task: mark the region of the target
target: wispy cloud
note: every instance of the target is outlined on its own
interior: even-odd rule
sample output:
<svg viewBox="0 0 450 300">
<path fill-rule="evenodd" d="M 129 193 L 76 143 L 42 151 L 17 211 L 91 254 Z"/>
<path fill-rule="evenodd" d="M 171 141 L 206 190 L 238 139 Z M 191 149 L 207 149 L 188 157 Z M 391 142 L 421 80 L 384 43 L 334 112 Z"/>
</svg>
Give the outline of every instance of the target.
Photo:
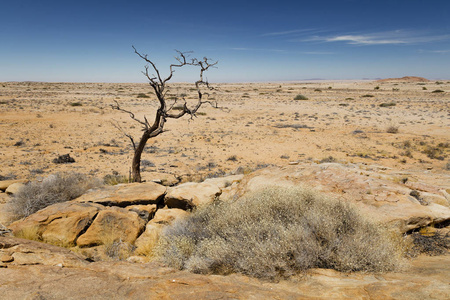
<svg viewBox="0 0 450 300">
<path fill-rule="evenodd" d="M 288 53 L 304 54 L 309 55 L 330 55 L 335 54 L 334 52 L 326 51 L 305 51 L 301 52 L 297 51 L 292 51 L 277 49 L 269 49 L 257 48 L 237 47 L 232 47 L 234 48 L 229 48 L 229 50 L 240 51 L 249 51 L 268 52 Z"/>
<path fill-rule="evenodd" d="M 352 45 L 386 45 L 415 44 L 435 42 L 450 39 L 450 34 L 434 35 L 424 32 L 418 32 L 402 30 L 397 30 L 393 31 L 389 31 L 364 34 L 348 34 L 328 36 L 313 36 L 306 39 L 298 40 L 296 41 L 306 41 L 329 42 L 341 42 Z"/>
<path fill-rule="evenodd" d="M 331 55 L 335 54 L 334 52 L 320 51 L 310 51 L 306 52 L 301 52 L 302 54 L 315 55 Z"/>
<path fill-rule="evenodd" d="M 282 53 L 287 51 L 280 49 L 273 49 L 255 48 L 237 47 L 232 47 L 234 48 L 229 48 L 230 50 L 241 51 L 253 51 L 270 52 L 278 52 Z"/>
<path fill-rule="evenodd" d="M 424 53 L 430 53 L 445 54 L 450 53 L 450 50 L 420 50 L 417 52 Z"/>
<path fill-rule="evenodd" d="M 313 31 L 315 31 L 315 29 L 295 29 L 297 30 L 292 30 L 276 32 L 272 32 L 261 34 L 261 36 L 284 36 L 296 34 L 303 33 L 310 33 Z"/>
</svg>

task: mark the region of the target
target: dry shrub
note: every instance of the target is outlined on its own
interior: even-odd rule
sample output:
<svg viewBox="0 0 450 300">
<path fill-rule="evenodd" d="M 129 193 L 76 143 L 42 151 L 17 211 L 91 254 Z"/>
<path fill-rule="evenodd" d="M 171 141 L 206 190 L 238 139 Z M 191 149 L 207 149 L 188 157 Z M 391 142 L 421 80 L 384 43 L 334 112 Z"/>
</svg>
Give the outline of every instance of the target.
<svg viewBox="0 0 450 300">
<path fill-rule="evenodd" d="M 426 236 L 428 235 L 423 235 L 417 232 L 415 232 L 411 235 L 413 240 L 413 251 L 414 255 L 417 255 L 423 253 L 428 255 L 433 256 L 441 255 L 449 253 L 450 247 L 450 233 L 448 232 L 445 234 L 438 232 L 432 235 Z"/>
<path fill-rule="evenodd" d="M 28 216 L 43 208 L 56 203 L 68 201 L 79 197 L 89 189 L 100 185 L 100 181 L 96 179 L 90 178 L 85 175 L 74 173 L 57 173 L 59 174 L 51 175 L 41 181 L 36 181 L 30 182 L 20 189 L 7 204 L 7 211 L 10 215 L 11 221 L 20 219 Z"/>
<path fill-rule="evenodd" d="M 119 184 L 130 183 L 130 178 L 129 180 L 128 176 L 117 174 L 107 174 L 109 175 L 105 175 L 103 179 L 105 185 L 115 185 Z"/>
<path fill-rule="evenodd" d="M 25 227 L 21 229 L 16 233 L 15 232 L 15 237 L 31 240 L 38 241 L 42 241 L 42 238 L 41 233 L 39 229 L 39 226 L 28 226 L 30 227 Z"/>
<path fill-rule="evenodd" d="M 133 252 L 134 248 L 130 243 L 124 242 L 120 239 L 116 239 L 110 243 L 105 243 L 104 246 L 104 254 L 108 257 L 114 260 L 125 260 L 129 257 L 130 257 Z"/>
<path fill-rule="evenodd" d="M 295 96 L 294 100 L 308 100 L 308 98 L 306 96 L 299 94 Z"/>
<path fill-rule="evenodd" d="M 275 279 L 281 277 L 287 277 L 310 268 L 331 268 L 340 271 L 387 271 L 396 269 L 403 263 L 402 250 L 397 243 L 400 239 L 394 239 L 391 233 L 363 217 L 352 205 L 328 198 L 311 190 L 299 188 L 268 187 L 232 202 L 218 202 L 196 210 L 187 218 L 177 221 L 163 231 L 157 250 L 160 259 L 169 266 L 198 273 L 207 273 L 224 274 L 236 272 L 260 278 Z"/>
<path fill-rule="evenodd" d="M 388 133 L 395 134 L 399 132 L 399 127 L 397 126 L 392 125 L 388 127 L 387 126 L 386 132 Z"/>
</svg>

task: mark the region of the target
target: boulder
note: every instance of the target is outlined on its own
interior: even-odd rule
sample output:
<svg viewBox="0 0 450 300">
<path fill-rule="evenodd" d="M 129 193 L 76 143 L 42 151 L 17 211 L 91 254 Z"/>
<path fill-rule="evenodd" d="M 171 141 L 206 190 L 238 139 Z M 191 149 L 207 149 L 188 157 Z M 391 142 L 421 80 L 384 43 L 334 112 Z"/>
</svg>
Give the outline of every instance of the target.
<svg viewBox="0 0 450 300">
<path fill-rule="evenodd" d="M 118 207 L 108 207 L 98 213 L 97 217 L 94 220 L 89 228 L 77 239 L 76 244 L 81 247 L 85 247 L 112 243 L 117 240 L 132 244 L 144 229 L 145 223 L 136 212 L 130 211 L 126 209 Z"/>
<path fill-rule="evenodd" d="M 126 209 L 129 209 L 127 210 L 135 212 L 146 222 L 148 222 L 154 215 L 157 210 L 157 205 L 155 204 L 150 204 L 148 205 L 135 205 L 127 206 Z"/>
<path fill-rule="evenodd" d="M 135 252 L 142 255 L 148 255 L 152 250 L 158 240 L 160 233 L 164 227 L 171 224 L 176 220 L 187 216 L 189 213 L 181 209 L 172 208 L 174 209 L 163 208 L 157 211 L 153 219 L 147 223 L 145 230 L 139 238 L 135 242 L 136 249 Z"/>
<path fill-rule="evenodd" d="M 153 182 L 161 184 L 165 186 L 173 186 L 177 184 L 180 180 L 175 176 L 173 174 L 156 172 L 142 172 L 142 177 L 145 181 L 149 182 Z"/>
<path fill-rule="evenodd" d="M 158 204 L 163 198 L 167 188 L 154 182 L 148 182 L 146 183 L 140 183 L 122 184 L 94 189 L 89 191 L 73 201 L 81 203 L 91 202 L 109 206 L 114 206 L 125 207 L 131 205 L 137 205 Z"/>
<path fill-rule="evenodd" d="M 36 234 L 46 242 L 61 245 L 73 245 L 80 234 L 85 231 L 99 211 L 103 209 L 101 205 L 90 203 L 61 202 L 47 207 L 29 216 L 22 220 L 17 221 L 9 225 L 9 227 L 15 235 L 19 235 L 25 232 L 34 230 Z"/>
<path fill-rule="evenodd" d="M 26 183 L 26 180 L 21 179 L 19 180 L 4 180 L 0 181 L 0 191 L 4 191 L 3 192 L 12 184 L 17 183 Z"/>
<path fill-rule="evenodd" d="M 212 202 L 219 197 L 222 192 L 221 188 L 214 184 L 206 182 L 199 183 L 191 182 L 187 182 L 174 187 L 169 187 L 165 197 L 164 202 L 169 208 L 178 208 L 186 210 L 191 209 L 198 206 L 208 204 Z"/>
<path fill-rule="evenodd" d="M 10 185 L 8 187 L 5 191 L 6 194 L 11 195 L 16 194 L 19 190 L 25 186 L 25 184 L 24 183 L 16 182 L 17 183 L 13 183 Z"/>
<path fill-rule="evenodd" d="M 230 198 L 236 198 L 248 192 L 272 185 L 289 187 L 299 185 L 311 186 L 322 192 L 327 193 L 336 198 L 354 203 L 363 212 L 376 221 L 393 226 L 403 233 L 418 228 L 432 224 L 438 224 L 450 220 L 450 209 L 445 198 L 437 187 L 428 187 L 426 192 L 420 193 L 427 202 L 418 200 L 410 195 L 411 191 L 410 186 L 404 185 L 393 177 L 382 173 L 379 168 L 370 168 L 353 164 L 344 165 L 336 163 L 325 163 L 321 164 L 307 163 L 282 167 L 271 167 L 259 170 L 245 177 L 234 189 L 233 193 L 228 193 Z M 423 190 L 427 185 L 422 185 Z M 421 185 L 417 183 L 414 187 Z"/>
<path fill-rule="evenodd" d="M 181 209 L 172 208 L 170 209 L 166 207 L 167 208 L 160 209 L 157 211 L 154 217 L 149 223 L 154 224 L 164 225 L 168 225 L 172 223 L 177 219 L 185 217 L 190 214 L 189 213 Z"/>
<path fill-rule="evenodd" d="M 0 260 L 9 267 L 17 265 L 40 265 L 66 267 L 81 267 L 87 265 L 88 263 L 84 258 L 74 253 L 67 249 L 47 244 L 34 241 L 10 237 L 0 237 Z"/>
<path fill-rule="evenodd" d="M 235 183 L 239 183 L 244 177 L 244 175 L 242 174 L 237 174 L 239 175 L 235 175 L 227 176 L 223 177 L 211 178 L 204 180 L 204 183 L 215 185 L 221 189 L 223 189 Z"/>
</svg>

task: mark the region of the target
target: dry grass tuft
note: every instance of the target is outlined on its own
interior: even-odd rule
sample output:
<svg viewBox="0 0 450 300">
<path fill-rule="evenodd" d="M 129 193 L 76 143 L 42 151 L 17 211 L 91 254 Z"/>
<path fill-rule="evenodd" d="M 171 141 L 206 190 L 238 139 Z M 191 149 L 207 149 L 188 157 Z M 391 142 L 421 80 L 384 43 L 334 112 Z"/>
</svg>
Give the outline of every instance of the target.
<svg viewBox="0 0 450 300">
<path fill-rule="evenodd" d="M 386 132 L 388 133 L 395 134 L 399 132 L 399 127 L 397 126 L 392 125 L 388 127 L 387 126 Z"/>
<path fill-rule="evenodd" d="M 28 226 L 30 227 L 25 227 L 20 230 L 16 233 L 15 232 L 15 237 L 31 240 L 38 241 L 42 241 L 42 238 L 41 233 L 39 229 L 39 226 Z"/>
<path fill-rule="evenodd" d="M 127 176 L 118 174 L 107 174 L 109 175 L 105 175 L 103 179 L 105 185 L 115 185 L 119 184 L 130 183 L 131 179 Z"/>
<path fill-rule="evenodd" d="M 7 203 L 6 208 L 11 221 L 17 220 L 28 216 L 48 206 L 56 203 L 68 201 L 79 197 L 89 189 L 100 185 L 99 181 L 77 173 L 57 173 L 59 174 L 51 175 L 41 181 L 34 181 L 27 184 L 15 194 L 13 198 Z"/>
<path fill-rule="evenodd" d="M 330 268 L 342 271 L 387 271 L 397 269 L 402 263 L 402 249 L 390 232 L 371 222 L 357 212 L 355 208 L 349 204 L 327 198 L 311 190 L 296 188 L 266 187 L 268 188 L 255 192 L 233 202 L 218 202 L 195 211 L 187 218 L 178 221 L 164 230 L 156 251 L 161 260 L 169 266 L 198 273 L 207 273 L 224 274 L 236 272 L 260 278 L 276 279 L 282 277 L 288 277 L 309 268 Z"/>
<path fill-rule="evenodd" d="M 125 242 L 124 243 L 121 239 L 117 239 L 109 243 L 104 243 L 104 254 L 111 259 L 116 260 L 125 260 L 129 257 L 130 257 L 134 250 L 134 246 L 129 243 Z"/>
</svg>

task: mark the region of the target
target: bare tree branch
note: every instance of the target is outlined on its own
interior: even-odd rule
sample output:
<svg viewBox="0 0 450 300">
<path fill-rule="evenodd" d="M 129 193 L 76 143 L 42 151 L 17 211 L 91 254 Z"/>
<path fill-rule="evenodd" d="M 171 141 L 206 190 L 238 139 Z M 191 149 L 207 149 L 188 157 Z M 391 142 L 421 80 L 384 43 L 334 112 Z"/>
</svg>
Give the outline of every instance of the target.
<svg viewBox="0 0 450 300">
<path fill-rule="evenodd" d="M 143 125 L 145 131 L 146 130 L 149 128 L 149 124 L 146 118 L 144 117 L 145 118 L 145 122 L 140 120 L 136 118 L 133 112 L 125 110 L 120 107 L 118 102 L 115 100 L 116 105 L 111 105 L 112 109 L 113 109 L 124 112 L 129 114 L 130 118 Z"/>
<path fill-rule="evenodd" d="M 126 133 L 118 123 L 116 120 L 117 123 L 111 122 L 112 125 L 117 129 L 122 132 L 123 135 L 130 139 L 134 151 L 136 150 L 136 146 L 133 138 L 131 135 Z"/>
<path fill-rule="evenodd" d="M 131 135 L 126 134 L 122 128 L 118 124 L 114 126 L 130 139 L 133 145 L 134 153 L 132 164 L 133 181 L 137 182 L 141 182 L 140 169 L 140 162 L 142 153 L 148 140 L 157 136 L 164 132 L 164 126 L 168 118 L 175 119 L 179 119 L 185 115 L 189 115 L 191 120 L 195 117 L 197 112 L 203 104 L 208 103 L 214 107 L 213 102 L 202 100 L 203 95 L 209 96 L 208 92 L 203 93 L 202 87 L 206 87 L 207 90 L 212 90 L 207 80 L 203 81 L 203 73 L 210 68 L 215 68 L 218 62 L 213 62 L 205 57 L 201 60 L 195 58 L 189 59 L 190 52 L 182 52 L 176 49 L 177 55 L 175 58 L 178 63 L 169 65 L 169 75 L 163 79 L 159 70 L 156 65 L 146 54 L 142 54 L 133 46 L 135 54 L 136 54 L 147 63 L 143 72 L 154 92 L 159 102 L 154 121 L 151 125 L 145 115 L 143 121 L 137 118 L 133 112 L 124 109 L 120 107 L 119 103 L 115 100 L 115 105 L 110 105 L 113 109 L 127 113 L 133 120 L 139 123 L 143 126 L 143 132 L 138 144 L 136 145 Z M 196 89 L 198 94 L 198 99 L 193 107 L 188 107 L 186 99 L 182 97 L 184 102 L 182 109 L 179 113 L 171 113 L 176 103 L 179 103 L 176 97 L 172 104 L 168 103 L 166 98 L 169 90 L 165 84 L 171 80 L 176 69 L 186 66 L 191 66 L 200 68 L 199 80 L 195 82 Z M 150 66 L 156 74 L 157 75 L 150 74 Z"/>
</svg>

